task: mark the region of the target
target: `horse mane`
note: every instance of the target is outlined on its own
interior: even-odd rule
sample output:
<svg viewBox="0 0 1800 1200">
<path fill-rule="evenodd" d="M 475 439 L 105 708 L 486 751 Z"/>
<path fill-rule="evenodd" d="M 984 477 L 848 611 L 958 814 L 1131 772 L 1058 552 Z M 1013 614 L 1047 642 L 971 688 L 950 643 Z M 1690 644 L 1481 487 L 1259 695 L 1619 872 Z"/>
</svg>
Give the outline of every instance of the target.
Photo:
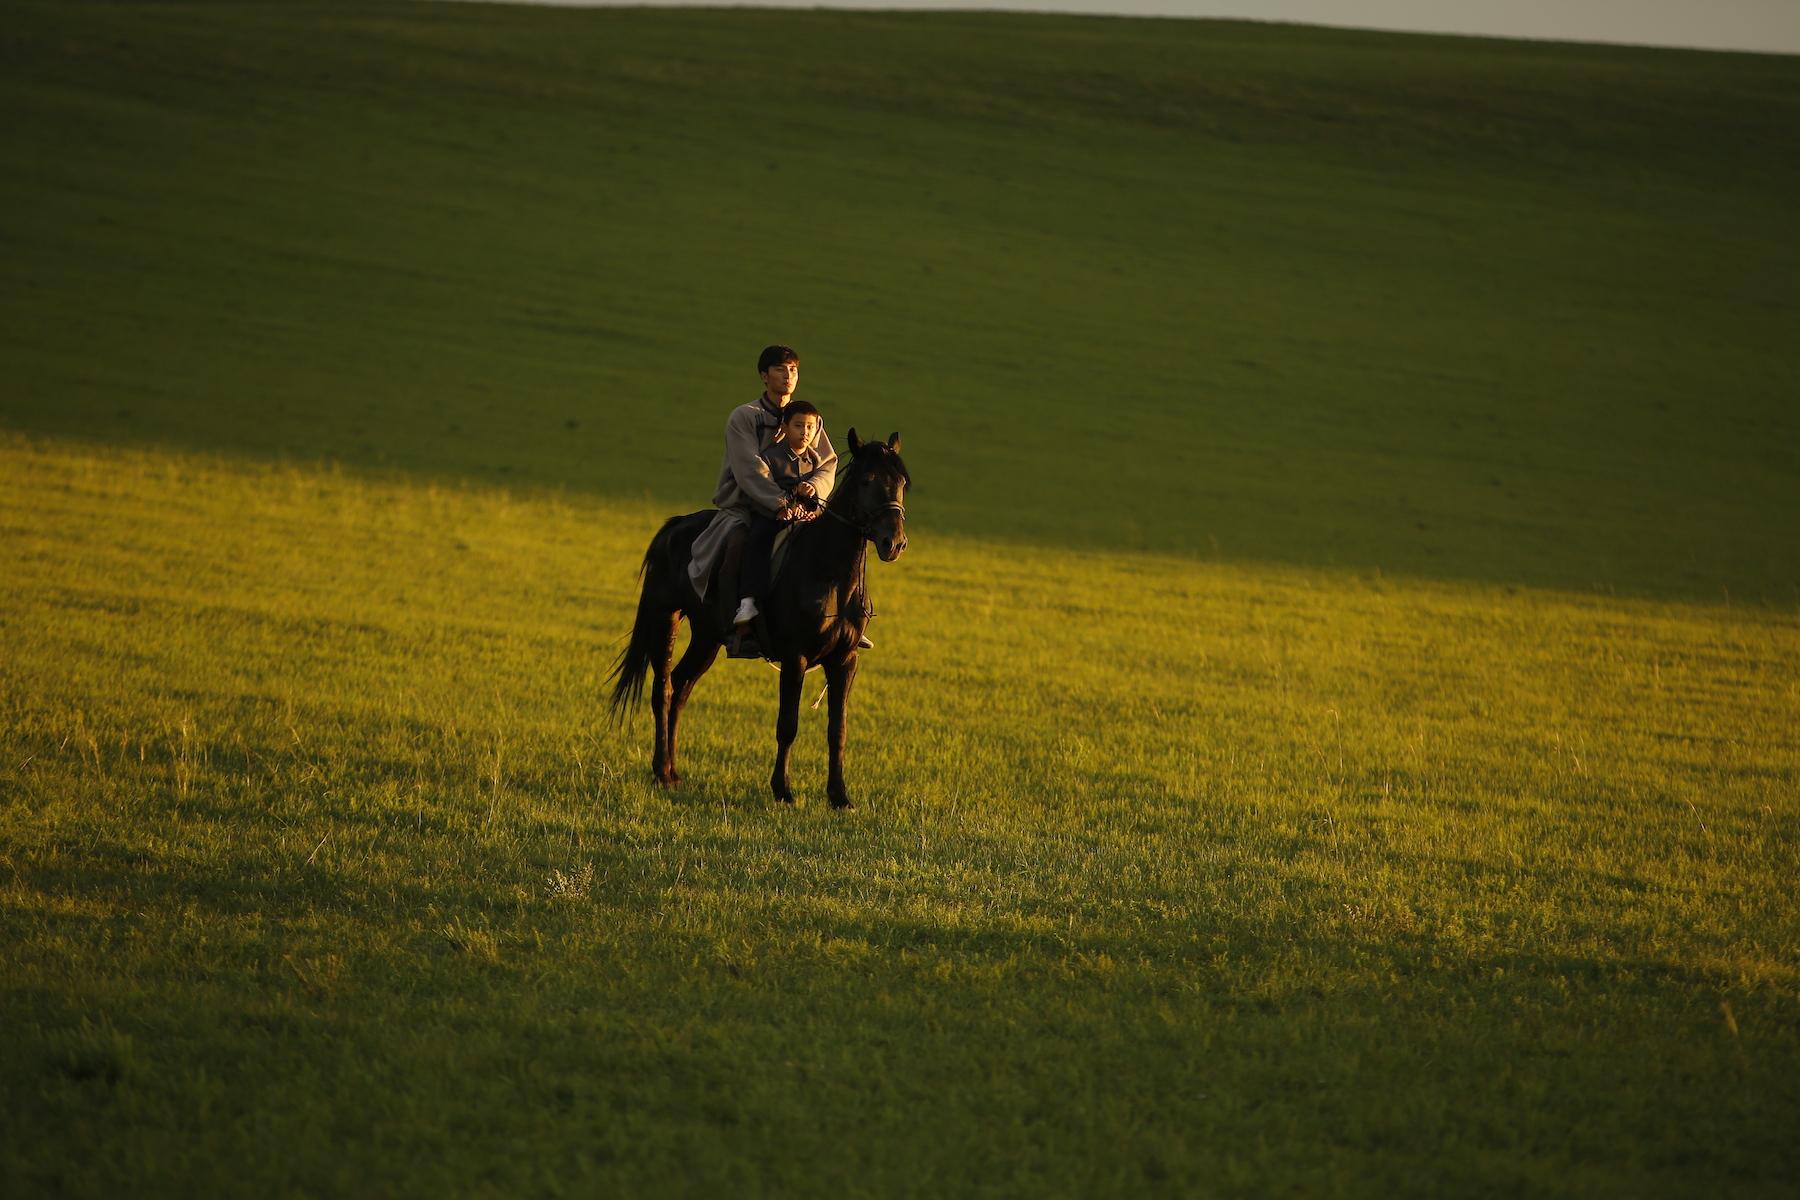
<svg viewBox="0 0 1800 1200">
<path fill-rule="evenodd" d="M 848 461 L 839 458 L 840 466 L 834 485 L 833 494 L 837 492 L 836 484 L 842 482 L 863 463 L 866 457 L 877 455 L 883 459 L 889 459 L 898 470 L 903 481 L 909 489 L 913 486 L 911 477 L 900 452 L 882 442 L 863 442 L 858 449 L 849 456 Z"/>
</svg>

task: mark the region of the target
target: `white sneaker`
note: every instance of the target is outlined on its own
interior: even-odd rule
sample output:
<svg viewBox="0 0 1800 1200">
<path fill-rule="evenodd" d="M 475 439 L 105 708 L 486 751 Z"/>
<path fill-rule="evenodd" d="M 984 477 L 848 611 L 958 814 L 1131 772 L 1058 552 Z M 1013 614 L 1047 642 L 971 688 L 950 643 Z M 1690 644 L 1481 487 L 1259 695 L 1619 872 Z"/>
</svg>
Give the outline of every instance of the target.
<svg viewBox="0 0 1800 1200">
<path fill-rule="evenodd" d="M 743 624 L 754 620 L 758 612 L 754 597 L 745 597 L 741 601 L 734 618 L 734 624 Z"/>
</svg>

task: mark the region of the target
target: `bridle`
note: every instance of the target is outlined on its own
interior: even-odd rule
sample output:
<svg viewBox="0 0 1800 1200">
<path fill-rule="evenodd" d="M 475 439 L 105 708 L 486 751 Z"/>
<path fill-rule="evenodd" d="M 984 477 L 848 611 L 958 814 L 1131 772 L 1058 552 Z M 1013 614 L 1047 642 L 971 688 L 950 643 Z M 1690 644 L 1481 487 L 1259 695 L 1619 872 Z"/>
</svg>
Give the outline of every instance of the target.
<svg viewBox="0 0 1800 1200">
<path fill-rule="evenodd" d="M 862 534 L 864 541 L 873 541 L 876 535 L 872 527 L 874 522 L 890 510 L 896 512 L 903 523 L 905 519 L 906 511 L 903 502 L 891 499 L 870 517 L 859 512 L 857 519 L 838 513 L 828 501 L 821 511 L 826 515 L 852 527 Z"/>
<path fill-rule="evenodd" d="M 876 536 L 872 528 L 873 521 L 889 511 L 896 512 L 903 523 L 905 519 L 905 508 L 903 503 L 897 500 L 889 500 L 871 517 L 866 519 L 860 511 L 855 519 L 838 512 L 828 500 L 820 512 L 856 530 L 861 534 L 863 542 L 873 541 Z M 864 613 L 863 621 L 872 620 L 877 614 L 868 595 L 866 580 L 866 558 L 860 551 L 856 557 L 857 576 L 854 591 L 861 596 Z"/>
</svg>

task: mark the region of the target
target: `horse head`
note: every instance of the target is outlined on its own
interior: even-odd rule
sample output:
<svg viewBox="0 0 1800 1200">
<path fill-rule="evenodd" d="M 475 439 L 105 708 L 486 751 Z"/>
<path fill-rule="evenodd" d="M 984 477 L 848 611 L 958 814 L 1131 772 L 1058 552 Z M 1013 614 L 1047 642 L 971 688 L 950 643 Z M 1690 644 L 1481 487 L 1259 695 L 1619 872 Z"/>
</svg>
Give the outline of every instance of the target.
<svg viewBox="0 0 1800 1200">
<path fill-rule="evenodd" d="M 892 433 L 886 442 L 863 442 L 852 427 L 847 433 L 852 459 L 832 495 L 835 502 L 841 494 L 849 517 L 875 545 L 879 557 L 885 562 L 895 561 L 906 547 L 904 495 L 911 480 L 900 454 L 900 433 Z"/>
</svg>

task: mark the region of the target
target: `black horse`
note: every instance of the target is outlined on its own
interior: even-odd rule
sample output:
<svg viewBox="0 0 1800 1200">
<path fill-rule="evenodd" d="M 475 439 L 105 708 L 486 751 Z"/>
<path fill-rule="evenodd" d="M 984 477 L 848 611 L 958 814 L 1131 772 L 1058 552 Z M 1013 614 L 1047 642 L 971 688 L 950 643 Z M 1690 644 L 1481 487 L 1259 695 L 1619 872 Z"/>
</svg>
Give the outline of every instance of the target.
<svg viewBox="0 0 1800 1200">
<path fill-rule="evenodd" d="M 780 707 L 776 730 L 778 748 L 770 783 L 777 800 L 793 803 L 788 777 L 789 750 L 797 732 L 803 679 L 810 667 L 823 666 L 829 691 L 829 800 L 835 808 L 851 808 L 842 769 L 849 692 L 856 673 L 858 645 L 871 613 L 865 590 L 866 543 L 873 542 L 882 561 L 895 561 L 906 547 L 904 495 L 911 480 L 899 453 L 899 433 L 882 442 L 861 442 L 853 428 L 847 433 L 851 459 L 840 463 L 835 485 L 819 518 L 791 530 L 784 564 L 765 601 L 759 638 L 764 655 L 781 666 Z M 690 582 L 687 570 L 693 543 L 713 518 L 712 511 L 670 518 L 652 539 L 640 568 L 643 584 L 630 641 L 615 665 L 611 707 L 616 718 L 641 697 L 646 670 L 653 674 L 651 702 L 656 724 L 652 771 L 660 784 L 673 786 L 682 780 L 676 767 L 678 718 L 698 678 L 708 670 L 731 632 L 736 596 L 714 579 L 703 602 Z M 671 671 L 677 625 L 684 615 L 690 622 L 690 644 Z"/>
</svg>

